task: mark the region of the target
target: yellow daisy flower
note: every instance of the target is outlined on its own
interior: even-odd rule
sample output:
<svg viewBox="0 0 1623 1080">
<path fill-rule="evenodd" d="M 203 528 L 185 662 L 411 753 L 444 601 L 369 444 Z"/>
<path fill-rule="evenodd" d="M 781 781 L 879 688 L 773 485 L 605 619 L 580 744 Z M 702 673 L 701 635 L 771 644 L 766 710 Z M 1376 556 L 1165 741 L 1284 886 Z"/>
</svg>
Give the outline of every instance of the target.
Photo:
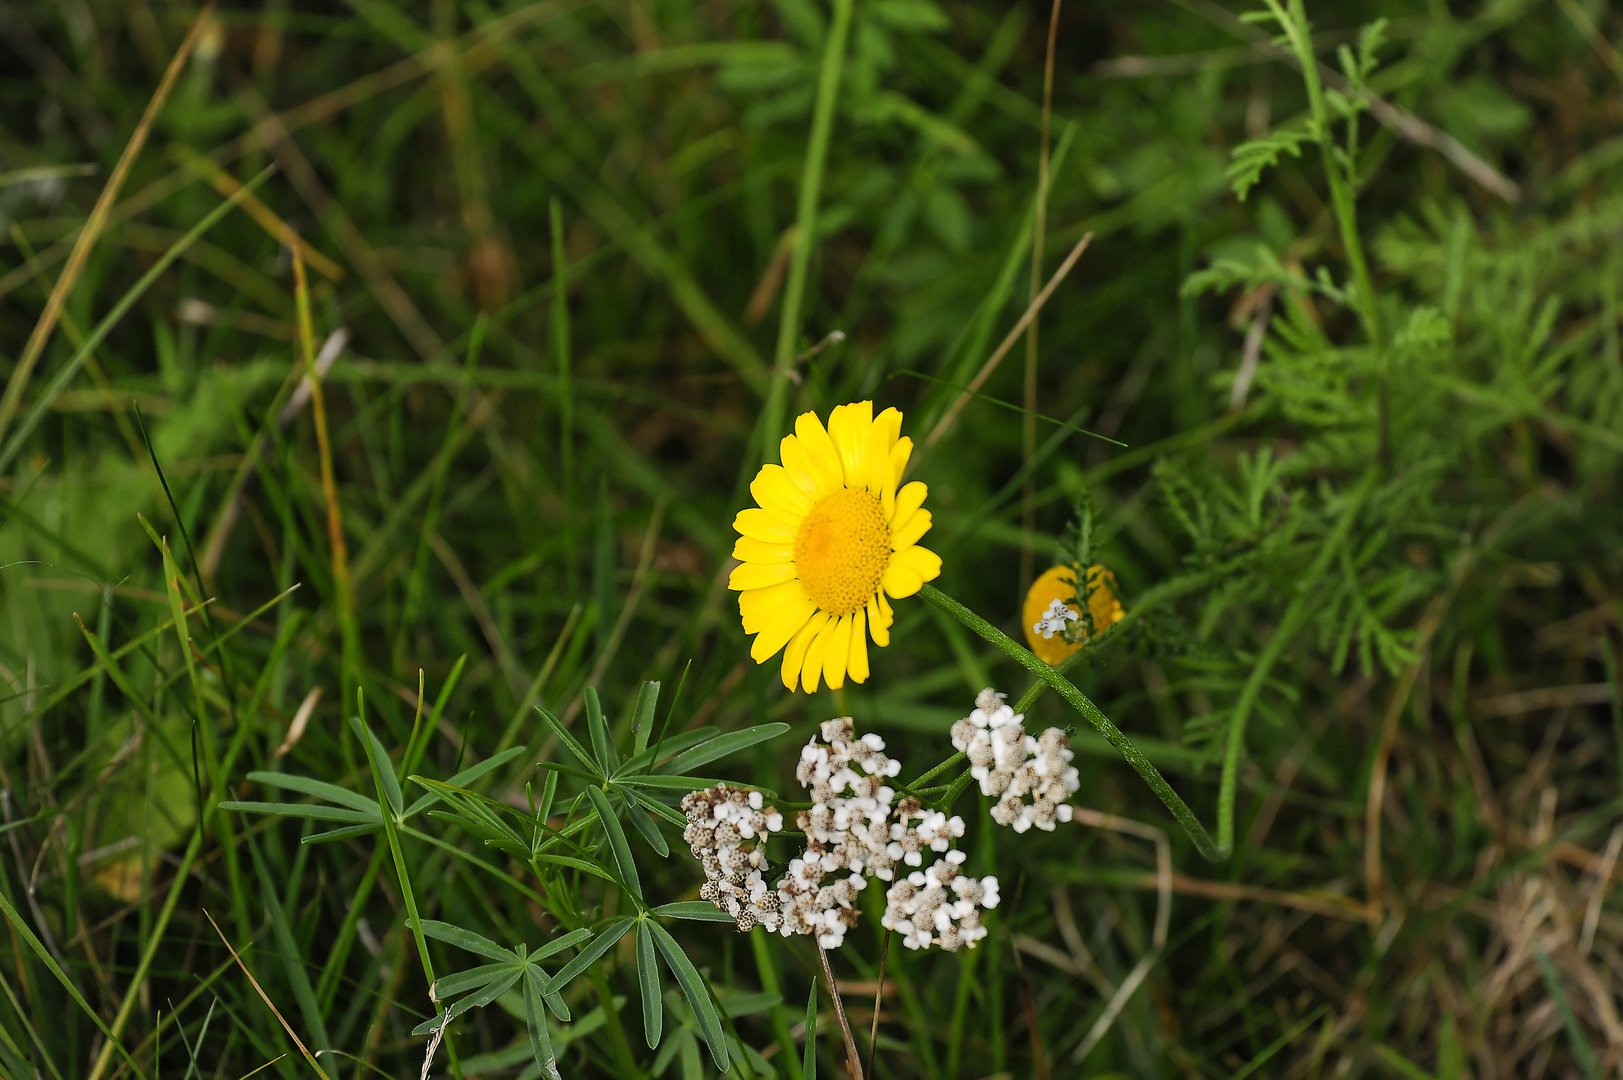
<svg viewBox="0 0 1623 1080">
<path fill-rule="evenodd" d="M 928 489 L 917 480 L 898 488 L 913 445 L 910 438 L 899 436 L 903 414 L 891 407 L 874 418 L 871 401 L 834 407 L 826 429 L 813 411 L 798 416 L 794 432 L 780 442 L 781 465 L 765 464 L 750 486 L 758 507 L 740 511 L 733 526 L 741 535 L 732 554 L 741 564 L 732 571 L 727 587 L 737 591 L 744 632 L 755 635 L 750 655 L 759 664 L 783 650 L 783 685 L 815 693 L 821 680 L 838 690 L 848 677 L 860 684 L 869 676 L 867 636 L 879 647 L 888 646 L 893 614 L 887 598 L 908 598 L 940 573 L 941 558 L 916 543 L 933 523 L 931 513 L 921 507 Z"/>
<path fill-rule="evenodd" d="M 1022 613 L 1026 640 L 1033 653 L 1050 665 L 1055 665 L 1083 647 L 1085 642 L 1069 643 L 1053 629 L 1052 607 L 1057 601 L 1071 612 L 1069 619 L 1073 621 L 1080 617 L 1081 610 L 1076 597 L 1076 568 L 1069 564 L 1052 567 L 1034 581 L 1025 598 Z M 1099 565 L 1089 567 L 1088 580 L 1095 586 L 1089 601 L 1095 634 L 1102 633 L 1124 617 L 1125 611 L 1113 591 L 1115 579 L 1110 571 Z M 1046 635 L 1040 630 L 1045 624 L 1050 631 Z"/>
</svg>

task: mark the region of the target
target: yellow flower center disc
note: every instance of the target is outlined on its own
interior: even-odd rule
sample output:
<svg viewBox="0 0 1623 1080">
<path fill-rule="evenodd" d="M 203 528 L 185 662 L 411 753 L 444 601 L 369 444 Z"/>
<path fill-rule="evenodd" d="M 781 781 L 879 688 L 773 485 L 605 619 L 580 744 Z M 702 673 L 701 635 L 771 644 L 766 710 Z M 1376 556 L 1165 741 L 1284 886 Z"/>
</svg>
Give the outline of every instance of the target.
<svg viewBox="0 0 1623 1080">
<path fill-rule="evenodd" d="M 794 560 L 798 576 L 808 595 L 820 609 L 835 617 L 853 614 L 864 607 L 879 587 L 890 558 L 890 534 L 880 498 L 863 488 L 848 488 L 821 499 L 807 514 L 794 541 Z"/>
</svg>

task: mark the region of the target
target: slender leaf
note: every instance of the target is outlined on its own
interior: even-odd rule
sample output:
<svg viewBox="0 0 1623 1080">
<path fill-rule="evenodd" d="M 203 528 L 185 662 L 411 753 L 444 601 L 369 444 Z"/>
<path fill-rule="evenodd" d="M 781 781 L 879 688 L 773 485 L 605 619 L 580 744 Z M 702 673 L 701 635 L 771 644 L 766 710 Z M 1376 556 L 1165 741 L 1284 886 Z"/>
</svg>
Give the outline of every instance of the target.
<svg viewBox="0 0 1623 1080">
<path fill-rule="evenodd" d="M 658 681 L 643 682 L 640 688 L 633 711 L 633 728 L 634 754 L 640 754 L 648 747 L 661 685 Z"/>
<path fill-rule="evenodd" d="M 444 782 L 447 786 L 467 788 L 474 782 L 524 753 L 525 747 L 513 747 L 454 775 Z M 420 812 L 442 796 L 431 791 L 415 801 L 405 812 L 404 816 L 408 818 Z"/>
<path fill-rule="evenodd" d="M 789 725 L 781 722 L 758 725 L 738 731 L 726 733 L 683 752 L 659 767 L 660 772 L 667 774 L 679 774 L 690 768 L 705 764 L 783 734 L 789 730 Z"/>
<path fill-rule="evenodd" d="M 661 857 L 669 857 L 670 849 L 667 842 L 645 810 L 639 805 L 634 795 L 625 792 L 628 817 L 641 835 Z"/>
<path fill-rule="evenodd" d="M 246 801 L 228 801 L 220 804 L 220 809 L 249 813 L 257 813 L 361 824 L 365 824 L 368 830 L 375 828 L 381 823 L 381 818 L 374 805 L 374 813 L 369 816 L 349 809 L 319 805 Z"/>
<path fill-rule="evenodd" d="M 527 977 L 524 983 L 524 997 L 526 1024 L 536 1065 L 548 1080 L 561 1080 L 551 1043 L 549 1028 L 540 1001 L 543 984 L 539 971 L 532 967 L 526 970 Z"/>
<path fill-rule="evenodd" d="M 474 932 L 439 920 L 423 920 L 421 924 L 424 935 L 496 961 L 519 962 L 517 954 Z"/>
<path fill-rule="evenodd" d="M 611 806 L 605 793 L 599 787 L 588 787 L 586 793 L 606 831 L 623 884 L 640 900 L 642 893 L 640 879 L 625 835 L 618 819 Z"/>
<path fill-rule="evenodd" d="M 663 1006 L 660 996 L 661 984 L 656 956 L 656 950 L 649 920 L 638 920 L 637 929 L 636 954 L 639 984 L 641 991 L 645 1039 L 650 1050 L 659 1045 L 662 1032 Z"/>
<path fill-rule="evenodd" d="M 571 981 L 600 957 L 628 931 L 636 920 L 629 917 L 618 920 L 599 932 L 592 942 L 546 982 L 548 993 L 556 993 L 563 990 Z"/>
<path fill-rule="evenodd" d="M 317 797 L 370 814 L 378 814 L 377 799 L 321 781 L 301 776 L 273 772 L 253 771 L 246 776 L 249 781 Z"/>
<path fill-rule="evenodd" d="M 563 745 L 592 772 L 593 777 L 600 780 L 605 778 L 602 766 L 592 754 L 574 738 L 558 719 L 544 707 L 537 705 L 536 710 L 550 727 Z"/>
<path fill-rule="evenodd" d="M 619 766 L 619 758 L 601 708 L 601 704 L 595 688 L 588 686 L 585 690 L 585 708 L 592 747 L 597 759 L 602 765 L 606 773 L 612 774 Z"/>
<path fill-rule="evenodd" d="M 709 902 L 702 900 L 671 902 L 651 909 L 652 914 L 666 917 L 697 921 L 733 923 L 733 917 Z"/>
<path fill-rule="evenodd" d="M 377 781 L 386 795 L 389 805 L 397 816 L 403 812 L 404 806 L 403 797 L 398 778 L 390 762 L 386 748 L 360 716 L 351 717 L 351 726 L 356 735 L 371 746 Z"/>
<path fill-rule="evenodd" d="M 676 979 L 695 1016 L 717 1069 L 724 1073 L 728 1071 L 730 1063 L 720 1018 L 701 975 L 671 935 L 656 922 L 648 922 L 655 937 L 655 942 Z"/>
<path fill-rule="evenodd" d="M 579 928 L 550 941 L 530 953 L 529 958 L 532 962 L 538 961 L 590 938 L 592 932 L 585 928 Z"/>
</svg>

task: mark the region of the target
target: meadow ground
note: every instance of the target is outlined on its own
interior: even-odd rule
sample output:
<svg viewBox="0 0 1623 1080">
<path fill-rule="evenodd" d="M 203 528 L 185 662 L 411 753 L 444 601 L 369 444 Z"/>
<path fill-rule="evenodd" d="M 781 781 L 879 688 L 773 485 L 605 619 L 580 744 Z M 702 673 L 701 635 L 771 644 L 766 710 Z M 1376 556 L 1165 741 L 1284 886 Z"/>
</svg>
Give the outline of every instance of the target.
<svg viewBox="0 0 1623 1080">
<path fill-rule="evenodd" d="M 1585 1077 L 1623 1069 L 1623 799 L 1623 496 L 1623 15 L 1602 0 L 1261 0 L 1009 2 L 945 0 L 268 0 L 207 6 L 139 0 L 22 0 L 0 8 L 0 915 L 0 1075 L 22 1078 L 537 1076 L 1218 1077 Z M 987 686 L 1071 738 L 1074 820 L 1017 832 L 1004 821 L 1065 814 L 1006 794 L 1026 751 L 962 722 Z M 868 797 L 899 846 L 953 848 L 916 894 L 881 878 L 836 896 L 860 835 L 806 810 Z M 767 886 L 834 835 L 842 868 L 800 907 L 745 895 L 743 924 L 833 913 L 824 940 L 741 929 L 716 907 L 756 857 Z M 801 748 L 843 715 L 900 763 L 889 807 L 858 770 L 797 784 Z M 718 780 L 760 789 L 785 818 L 770 842 L 687 821 L 679 801 Z M 1028 627 L 1055 597 L 1085 614 L 1027 652 Z M 1074 583 L 1024 609 L 1028 584 L 1055 565 Z M 860 401 L 903 418 L 864 442 Z M 1031 767 L 1064 781 L 1052 741 Z M 836 429 L 827 458 L 805 412 Z"/>
</svg>

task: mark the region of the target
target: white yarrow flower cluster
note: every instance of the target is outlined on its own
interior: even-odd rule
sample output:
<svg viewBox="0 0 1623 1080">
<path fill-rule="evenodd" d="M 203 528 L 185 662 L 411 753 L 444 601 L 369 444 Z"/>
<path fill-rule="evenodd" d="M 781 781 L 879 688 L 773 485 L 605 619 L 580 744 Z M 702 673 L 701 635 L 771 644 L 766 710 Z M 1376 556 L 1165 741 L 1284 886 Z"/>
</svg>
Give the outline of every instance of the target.
<svg viewBox="0 0 1623 1080">
<path fill-rule="evenodd" d="M 774 807 L 764 807 L 762 793 L 735 788 L 723 783 L 708 789 L 691 792 L 680 803 L 689 823 L 682 835 L 703 868 L 706 878 L 699 895 L 733 917 L 741 931 L 748 931 L 758 922 L 775 931 L 781 925 L 780 896 L 765 881 L 766 860 L 765 843 L 771 833 L 783 830 L 783 817 Z"/>
<path fill-rule="evenodd" d="M 871 732 L 857 739 L 850 717 L 824 722 L 820 732 L 827 745 L 813 739 L 803 750 L 796 778 L 811 792 L 813 807 L 796 818 L 807 837 L 807 852 L 790 863 L 789 872 L 779 885 L 782 934 L 813 933 L 825 950 L 842 944 L 847 930 L 859 920 L 854 904 L 869 875 L 892 882 L 882 924 L 900 930 L 911 949 L 936 944 L 949 949 L 971 946 L 986 934 L 979 921 L 979 908 L 997 904 L 996 878 L 980 880 L 958 876 L 964 855 L 951 849 L 952 840 L 965 834 L 963 819 L 927 808 L 912 796 L 896 801 L 896 792 L 882 781 L 900 773 L 900 761 L 884 756 L 885 740 Z M 927 870 L 898 877 L 898 867 L 922 867 L 926 850 L 946 855 Z M 955 892 L 941 892 L 950 882 Z"/>
<path fill-rule="evenodd" d="M 797 815 L 797 823 L 807 836 L 807 850 L 792 862 L 778 888 L 783 916 L 779 931 L 785 935 L 815 934 L 822 948 L 842 945 L 846 932 L 859 918 L 853 902 L 870 874 L 889 880 L 894 862 L 903 853 L 890 854 L 890 809 L 896 793 L 883 781 L 900 773 L 900 762 L 884 755 L 885 740 L 872 732 L 857 739 L 849 717 L 823 722 L 820 732 L 827 744 L 812 740 L 803 748 L 795 777 L 811 794 L 813 806 Z"/>
<path fill-rule="evenodd" d="M 924 871 L 914 871 L 887 890 L 887 906 L 882 921 L 883 925 L 902 934 L 903 945 L 911 949 L 922 949 L 937 945 L 948 951 L 973 946 L 988 933 L 981 922 L 980 910 L 996 908 L 999 899 L 997 878 L 989 876 L 978 880 L 960 872 L 966 857 L 962 851 L 951 850 Z"/>
<path fill-rule="evenodd" d="M 1068 799 L 1079 787 L 1078 770 L 1069 764 L 1073 757 L 1066 735 L 1058 728 L 1048 728 L 1038 739 L 1027 735 L 1022 725 L 1023 718 L 1004 702 L 1004 695 L 987 688 L 978 695 L 975 709 L 951 729 L 952 744 L 970 759 L 972 777 L 979 782 L 982 793 L 999 799 L 990 812 L 995 821 L 1023 833 L 1033 825 L 1050 832 L 1058 821 L 1072 821 L 1073 811 Z"/>
<path fill-rule="evenodd" d="M 1069 623 L 1078 620 L 1079 616 L 1078 612 L 1059 599 L 1054 599 L 1037 622 L 1033 626 L 1034 633 L 1046 639 L 1051 639 L 1057 634 L 1063 635 Z"/>
</svg>

